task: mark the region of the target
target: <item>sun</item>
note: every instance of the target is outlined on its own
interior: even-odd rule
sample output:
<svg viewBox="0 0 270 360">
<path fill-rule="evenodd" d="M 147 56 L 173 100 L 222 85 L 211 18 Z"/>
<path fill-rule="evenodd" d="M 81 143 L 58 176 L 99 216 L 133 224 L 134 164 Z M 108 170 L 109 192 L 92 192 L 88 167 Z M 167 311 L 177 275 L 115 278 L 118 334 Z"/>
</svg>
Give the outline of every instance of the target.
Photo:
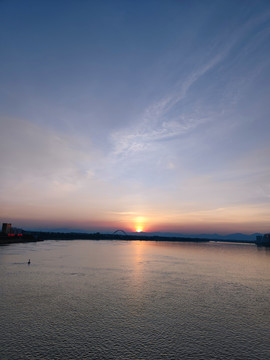
<svg viewBox="0 0 270 360">
<path fill-rule="evenodd" d="M 143 232 L 143 227 L 141 225 L 137 225 L 136 228 L 136 232 L 141 233 L 139 232 Z"/>
<path fill-rule="evenodd" d="M 139 233 L 143 232 L 145 230 L 145 226 L 146 218 L 142 216 L 137 216 L 134 220 L 134 227 L 136 232 Z"/>
</svg>

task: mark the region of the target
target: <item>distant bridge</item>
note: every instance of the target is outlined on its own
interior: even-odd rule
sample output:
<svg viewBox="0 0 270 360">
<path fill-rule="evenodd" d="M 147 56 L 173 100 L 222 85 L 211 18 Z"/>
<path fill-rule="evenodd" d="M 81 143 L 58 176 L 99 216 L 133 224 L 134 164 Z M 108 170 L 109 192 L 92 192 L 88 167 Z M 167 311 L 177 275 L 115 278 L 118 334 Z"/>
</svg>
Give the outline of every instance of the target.
<svg viewBox="0 0 270 360">
<path fill-rule="evenodd" d="M 115 231 L 114 230 L 113 234 L 117 234 L 121 233 L 126 236 L 127 236 L 127 233 L 123 230 L 119 229 Z"/>
</svg>

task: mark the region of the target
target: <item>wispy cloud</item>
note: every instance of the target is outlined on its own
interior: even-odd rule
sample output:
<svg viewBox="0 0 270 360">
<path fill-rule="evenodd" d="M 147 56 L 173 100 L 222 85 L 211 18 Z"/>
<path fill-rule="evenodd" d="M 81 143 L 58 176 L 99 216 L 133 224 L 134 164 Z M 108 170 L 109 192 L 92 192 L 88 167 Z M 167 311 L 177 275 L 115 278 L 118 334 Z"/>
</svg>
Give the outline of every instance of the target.
<svg viewBox="0 0 270 360">
<path fill-rule="evenodd" d="M 176 114 L 172 115 L 171 112 L 187 95 L 189 88 L 202 76 L 219 62 L 222 57 L 219 55 L 201 68 L 190 75 L 183 84 L 181 84 L 179 89 L 174 90 L 169 96 L 164 97 L 150 105 L 148 107 L 143 113 L 141 117 L 134 122 L 137 124 L 130 128 L 114 132 L 111 137 L 115 146 L 115 155 L 125 157 L 138 152 L 148 150 L 154 142 L 171 139 L 185 134 L 210 119 L 202 115 L 199 117 L 194 117 L 194 114 Z"/>
<path fill-rule="evenodd" d="M 204 63 L 199 59 L 197 68 L 193 70 L 182 79 L 176 81 L 172 89 L 168 89 L 168 94 L 148 106 L 143 112 L 141 116 L 134 121 L 134 125 L 115 132 L 111 135 L 112 141 L 114 145 L 114 155 L 115 159 L 123 159 L 146 151 L 150 151 L 157 148 L 157 142 L 177 138 L 194 130 L 199 126 L 210 121 L 215 121 L 220 113 L 229 104 L 223 103 L 221 108 L 218 109 L 212 108 L 209 116 L 209 110 L 202 109 L 186 112 L 181 108 L 181 104 L 187 99 L 196 102 L 192 94 L 189 94 L 192 87 L 204 76 L 225 60 L 233 49 L 241 44 L 249 32 L 257 28 L 269 20 L 270 13 L 268 12 L 248 21 L 227 38 L 222 40 L 217 37 L 211 51 L 207 56 L 202 57 Z M 229 89 L 226 96 L 224 95 L 223 101 L 230 101 L 230 103 L 236 103 L 240 87 L 243 89 L 247 83 L 247 81 L 251 82 L 252 77 L 258 73 L 258 68 L 252 71 L 247 79 L 239 79 L 237 84 L 238 94 L 231 92 L 229 95 Z M 256 35 L 245 47 L 243 51 L 245 53 L 250 51 L 256 42 Z M 264 38 L 270 35 L 267 29 L 264 32 Z M 234 80 L 226 79 L 230 83 Z"/>
</svg>

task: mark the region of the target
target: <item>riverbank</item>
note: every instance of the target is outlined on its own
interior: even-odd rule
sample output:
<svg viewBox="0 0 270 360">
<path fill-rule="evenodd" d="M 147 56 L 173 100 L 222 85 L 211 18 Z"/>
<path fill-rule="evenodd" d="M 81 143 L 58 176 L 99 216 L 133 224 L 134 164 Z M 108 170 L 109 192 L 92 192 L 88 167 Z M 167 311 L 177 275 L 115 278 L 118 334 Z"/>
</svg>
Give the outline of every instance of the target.
<svg viewBox="0 0 270 360">
<path fill-rule="evenodd" d="M 267 246 L 263 244 L 259 244 L 256 240 L 252 241 L 231 240 L 226 240 L 201 238 L 173 236 L 162 236 L 158 235 L 134 234 L 130 235 L 126 234 L 105 234 L 97 232 L 95 233 L 87 233 L 71 232 L 67 233 L 59 232 L 48 232 L 40 231 L 42 232 L 30 231 L 23 231 L 23 235 L 8 236 L 4 234 L 0 235 L 0 245 L 3 244 L 21 243 L 28 242 L 33 242 L 49 240 L 113 240 L 136 241 L 151 241 L 174 242 L 188 242 L 197 243 L 216 242 L 237 243 L 250 244 L 254 244 L 264 246 Z"/>
<path fill-rule="evenodd" d="M 32 235 L 18 235 L 10 236 L 3 234 L 1 234 L 0 237 L 0 245 L 5 245 L 17 243 L 24 243 L 33 242 L 44 241 L 44 240 L 37 237 L 35 237 Z"/>
</svg>

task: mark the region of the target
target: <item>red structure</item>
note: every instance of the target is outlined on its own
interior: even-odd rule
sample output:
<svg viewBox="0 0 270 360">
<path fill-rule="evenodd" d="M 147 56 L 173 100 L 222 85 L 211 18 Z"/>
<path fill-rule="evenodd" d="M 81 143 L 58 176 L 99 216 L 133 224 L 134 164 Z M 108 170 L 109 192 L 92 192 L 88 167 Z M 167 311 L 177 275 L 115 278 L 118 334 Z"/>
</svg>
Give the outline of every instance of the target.
<svg viewBox="0 0 270 360">
<path fill-rule="evenodd" d="M 11 224 L 9 223 L 3 223 L 2 226 L 2 234 L 13 237 L 14 236 L 22 236 L 22 234 L 21 230 L 20 230 L 16 228 L 12 228 Z"/>
</svg>

